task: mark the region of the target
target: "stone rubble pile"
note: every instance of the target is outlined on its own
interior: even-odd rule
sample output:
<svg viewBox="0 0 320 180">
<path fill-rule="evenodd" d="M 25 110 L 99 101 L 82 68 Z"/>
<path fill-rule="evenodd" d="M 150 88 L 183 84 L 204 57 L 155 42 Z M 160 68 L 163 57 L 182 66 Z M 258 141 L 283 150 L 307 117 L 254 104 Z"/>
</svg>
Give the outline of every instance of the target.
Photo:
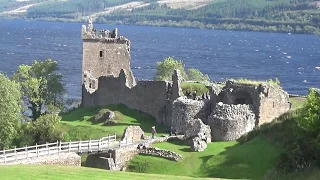
<svg viewBox="0 0 320 180">
<path fill-rule="evenodd" d="M 155 156 L 162 157 L 166 159 L 177 161 L 178 161 L 184 158 L 180 155 L 172 151 L 166 150 L 161 149 L 152 147 L 139 146 L 139 154 L 143 154 Z"/>
</svg>

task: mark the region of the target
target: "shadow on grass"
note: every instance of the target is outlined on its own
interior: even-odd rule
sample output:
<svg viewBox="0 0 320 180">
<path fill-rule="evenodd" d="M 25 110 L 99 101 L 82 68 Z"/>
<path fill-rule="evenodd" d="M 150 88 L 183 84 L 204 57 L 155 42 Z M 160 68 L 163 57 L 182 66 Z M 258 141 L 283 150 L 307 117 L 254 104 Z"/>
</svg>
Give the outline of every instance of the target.
<svg viewBox="0 0 320 180">
<path fill-rule="evenodd" d="M 235 145 L 236 146 L 227 147 L 225 151 L 217 155 L 213 156 L 207 156 L 201 157 L 203 164 L 201 167 L 201 176 L 206 177 L 224 178 L 233 179 L 263 179 L 264 174 L 273 167 L 277 160 L 281 152 L 280 149 L 276 148 L 269 143 L 263 138 L 258 137 L 246 143 Z"/>
</svg>

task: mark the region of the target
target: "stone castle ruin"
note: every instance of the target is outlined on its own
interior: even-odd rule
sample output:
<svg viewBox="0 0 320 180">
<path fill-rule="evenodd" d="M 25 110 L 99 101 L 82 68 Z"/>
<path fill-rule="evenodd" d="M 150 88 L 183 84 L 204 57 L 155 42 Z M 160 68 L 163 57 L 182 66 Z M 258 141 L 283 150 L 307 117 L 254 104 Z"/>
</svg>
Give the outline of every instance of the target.
<svg viewBox="0 0 320 180">
<path fill-rule="evenodd" d="M 189 99 L 183 95 L 180 85 L 182 79 L 178 70 L 174 71 L 171 81 L 140 81 L 136 82 L 130 67 L 130 41 L 122 36 L 118 37 L 118 33 L 117 29 L 111 32 L 108 30 L 99 31 L 93 28 L 92 20 L 87 27 L 83 24 L 82 31 L 83 48 L 82 89 L 82 107 L 103 106 L 114 104 L 122 104 L 149 114 L 155 117 L 158 123 L 164 124 L 172 127 L 180 134 L 184 134 L 191 146 L 196 151 L 201 151 L 211 139 L 215 141 L 225 141 L 238 139 L 242 135 L 250 131 L 255 127 L 271 121 L 275 118 L 288 111 L 290 107 L 288 94 L 279 86 L 263 83 L 258 85 L 246 84 L 242 84 L 232 81 L 227 81 L 225 87 L 221 88 L 220 86 L 213 84 L 207 86 L 210 94 L 209 98 L 195 100 Z"/>
</svg>

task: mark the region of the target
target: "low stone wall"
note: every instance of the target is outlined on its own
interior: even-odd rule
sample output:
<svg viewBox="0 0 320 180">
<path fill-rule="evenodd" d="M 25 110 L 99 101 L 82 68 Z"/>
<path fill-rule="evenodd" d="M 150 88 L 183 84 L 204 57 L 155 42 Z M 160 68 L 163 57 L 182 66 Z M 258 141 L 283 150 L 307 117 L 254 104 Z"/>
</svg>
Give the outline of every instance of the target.
<svg viewBox="0 0 320 180">
<path fill-rule="evenodd" d="M 143 154 L 155 156 L 160 157 L 171 160 L 178 161 L 184 158 L 180 155 L 174 152 L 168 150 L 158 149 L 160 148 L 148 147 L 143 147 L 143 148 L 139 150 L 139 154 Z"/>
<path fill-rule="evenodd" d="M 255 126 L 255 114 L 251 109 L 250 105 L 238 104 L 240 105 L 234 105 L 224 104 L 220 102 L 216 104 L 216 108 L 208 118 L 208 122 L 211 129 L 212 140 L 217 141 L 225 141 L 236 140 L 244 134 L 252 130 Z"/>
<path fill-rule="evenodd" d="M 20 164 L 29 164 L 48 165 L 54 165 L 73 166 L 81 166 L 81 157 L 75 153 L 60 153 L 60 155 L 58 154 L 49 155 L 31 158 L 24 160 L 16 161 L 11 163 L 3 164 L 1 165 Z"/>
</svg>

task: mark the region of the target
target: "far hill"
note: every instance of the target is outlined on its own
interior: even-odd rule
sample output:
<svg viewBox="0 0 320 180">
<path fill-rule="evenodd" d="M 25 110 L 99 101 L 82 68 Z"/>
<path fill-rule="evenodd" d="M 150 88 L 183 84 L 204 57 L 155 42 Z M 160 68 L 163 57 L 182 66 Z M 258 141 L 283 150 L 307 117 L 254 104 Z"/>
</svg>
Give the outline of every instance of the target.
<svg viewBox="0 0 320 180">
<path fill-rule="evenodd" d="M 93 1 L 89 0 L 14 0 L 0 0 L 0 17 L 11 18 L 17 18 L 41 20 L 66 21 L 86 21 L 90 15 L 98 22 L 124 24 L 150 25 L 161 26 L 187 27 L 217 29 L 244 30 L 260 31 L 294 33 L 307 33 L 320 34 L 320 1 L 310 0 L 97 0 Z"/>
</svg>

